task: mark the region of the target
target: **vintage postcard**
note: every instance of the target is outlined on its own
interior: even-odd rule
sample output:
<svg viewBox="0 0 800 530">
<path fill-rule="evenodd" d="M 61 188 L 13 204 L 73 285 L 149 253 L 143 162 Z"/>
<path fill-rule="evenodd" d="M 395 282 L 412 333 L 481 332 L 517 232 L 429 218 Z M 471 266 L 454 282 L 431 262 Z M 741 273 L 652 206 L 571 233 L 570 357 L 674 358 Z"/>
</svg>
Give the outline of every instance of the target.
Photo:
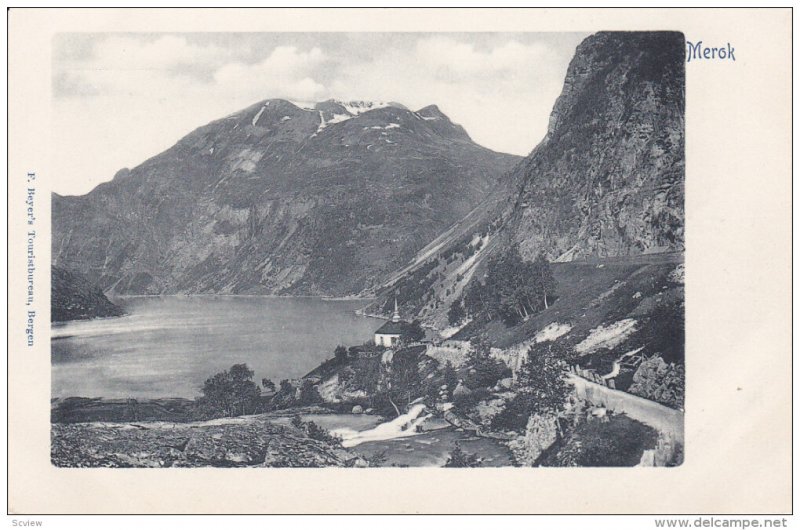
<svg viewBox="0 0 800 530">
<path fill-rule="evenodd" d="M 13 513 L 609 513 L 785 512 L 790 509 L 790 260 L 791 10 L 129 10 L 20 10 L 10 11 L 9 281 L 10 508 Z M 248 491 L 227 497 L 214 486 L 235 478 Z M 431 487 L 465 488 L 456 496 Z"/>
</svg>

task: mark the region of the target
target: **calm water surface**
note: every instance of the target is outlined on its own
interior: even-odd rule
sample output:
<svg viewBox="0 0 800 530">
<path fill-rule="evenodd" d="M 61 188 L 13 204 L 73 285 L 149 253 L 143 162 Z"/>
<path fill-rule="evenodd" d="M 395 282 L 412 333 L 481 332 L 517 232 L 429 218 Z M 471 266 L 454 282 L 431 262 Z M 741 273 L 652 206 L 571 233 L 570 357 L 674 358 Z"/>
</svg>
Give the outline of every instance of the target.
<svg viewBox="0 0 800 530">
<path fill-rule="evenodd" d="M 206 378 L 237 363 L 247 363 L 255 372 L 256 381 L 266 376 L 276 382 L 285 378 L 301 377 L 333 354 L 334 346 L 360 344 L 371 338 L 382 321 L 355 315 L 354 310 L 365 305 L 365 301 L 331 301 L 308 298 L 234 297 L 229 296 L 195 296 L 191 297 L 150 297 L 125 299 L 122 303 L 128 314 L 122 317 L 52 325 L 52 397 L 197 397 Z"/>
</svg>

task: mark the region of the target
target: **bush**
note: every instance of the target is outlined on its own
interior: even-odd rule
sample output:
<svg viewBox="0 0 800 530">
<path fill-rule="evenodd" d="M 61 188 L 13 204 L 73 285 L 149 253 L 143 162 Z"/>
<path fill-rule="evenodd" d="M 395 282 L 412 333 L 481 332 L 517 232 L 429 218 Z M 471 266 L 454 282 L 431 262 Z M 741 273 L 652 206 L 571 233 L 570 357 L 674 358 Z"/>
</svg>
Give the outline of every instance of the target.
<svg viewBox="0 0 800 530">
<path fill-rule="evenodd" d="M 454 407 L 459 411 L 463 413 L 467 412 L 481 401 L 488 399 L 491 395 L 491 392 L 485 388 L 479 388 L 467 394 L 456 396 L 453 400 Z"/>
<path fill-rule="evenodd" d="M 540 463 L 544 466 L 614 467 L 625 466 L 636 466 L 640 461 L 644 450 L 655 446 L 658 436 L 657 431 L 624 415 L 614 415 L 607 421 L 593 419 L 582 423 L 564 440 L 560 441 L 557 450 L 546 456 Z"/>
<path fill-rule="evenodd" d="M 459 443 L 457 441 L 454 448 L 444 466 L 448 468 L 469 468 L 480 467 L 480 460 L 477 455 L 464 452 L 461 448 Z"/>
<path fill-rule="evenodd" d="M 331 434 L 326 430 L 320 427 L 314 421 L 308 421 L 305 426 L 307 435 L 312 439 L 335 445 L 341 444 L 341 439 L 338 437 Z"/>
<path fill-rule="evenodd" d="M 300 416 L 301 415 L 295 415 L 290 422 L 292 426 L 305 432 L 306 435 L 311 439 L 335 445 L 341 445 L 341 439 L 338 437 L 331 434 L 326 430 L 322 428 L 312 421 L 304 422 Z"/>
</svg>

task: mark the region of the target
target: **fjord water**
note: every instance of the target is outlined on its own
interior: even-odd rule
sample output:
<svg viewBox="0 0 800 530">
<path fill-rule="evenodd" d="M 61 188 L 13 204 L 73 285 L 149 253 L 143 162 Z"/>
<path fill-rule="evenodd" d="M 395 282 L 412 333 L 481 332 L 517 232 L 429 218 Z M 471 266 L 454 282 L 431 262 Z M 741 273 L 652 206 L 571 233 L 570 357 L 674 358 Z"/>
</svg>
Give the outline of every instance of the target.
<svg viewBox="0 0 800 530">
<path fill-rule="evenodd" d="M 331 356 L 337 344 L 354 345 L 369 340 L 381 321 L 355 315 L 354 311 L 365 305 L 365 301 L 339 301 L 308 298 L 240 297 L 236 296 L 129 297 L 121 302 L 127 314 L 123 317 L 53 324 L 51 345 L 52 377 L 52 397 L 94 397 L 117 398 L 197 397 L 206 378 L 237 363 L 246 363 L 255 373 L 256 381 L 266 376 L 277 384 L 281 379 L 301 377 Z"/>
</svg>

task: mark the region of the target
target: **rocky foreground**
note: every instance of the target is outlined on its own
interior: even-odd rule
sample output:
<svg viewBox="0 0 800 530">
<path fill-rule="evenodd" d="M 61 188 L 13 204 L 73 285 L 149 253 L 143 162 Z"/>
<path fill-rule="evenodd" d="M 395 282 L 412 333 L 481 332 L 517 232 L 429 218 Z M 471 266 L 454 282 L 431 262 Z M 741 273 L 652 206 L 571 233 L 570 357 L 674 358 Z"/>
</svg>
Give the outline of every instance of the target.
<svg viewBox="0 0 800 530">
<path fill-rule="evenodd" d="M 53 465 L 60 467 L 347 467 L 367 467 L 368 463 L 363 458 L 330 442 L 313 439 L 300 427 L 276 425 L 268 414 L 253 416 L 188 423 L 163 422 L 52 424 L 51 437 L 51 458 Z"/>
</svg>

